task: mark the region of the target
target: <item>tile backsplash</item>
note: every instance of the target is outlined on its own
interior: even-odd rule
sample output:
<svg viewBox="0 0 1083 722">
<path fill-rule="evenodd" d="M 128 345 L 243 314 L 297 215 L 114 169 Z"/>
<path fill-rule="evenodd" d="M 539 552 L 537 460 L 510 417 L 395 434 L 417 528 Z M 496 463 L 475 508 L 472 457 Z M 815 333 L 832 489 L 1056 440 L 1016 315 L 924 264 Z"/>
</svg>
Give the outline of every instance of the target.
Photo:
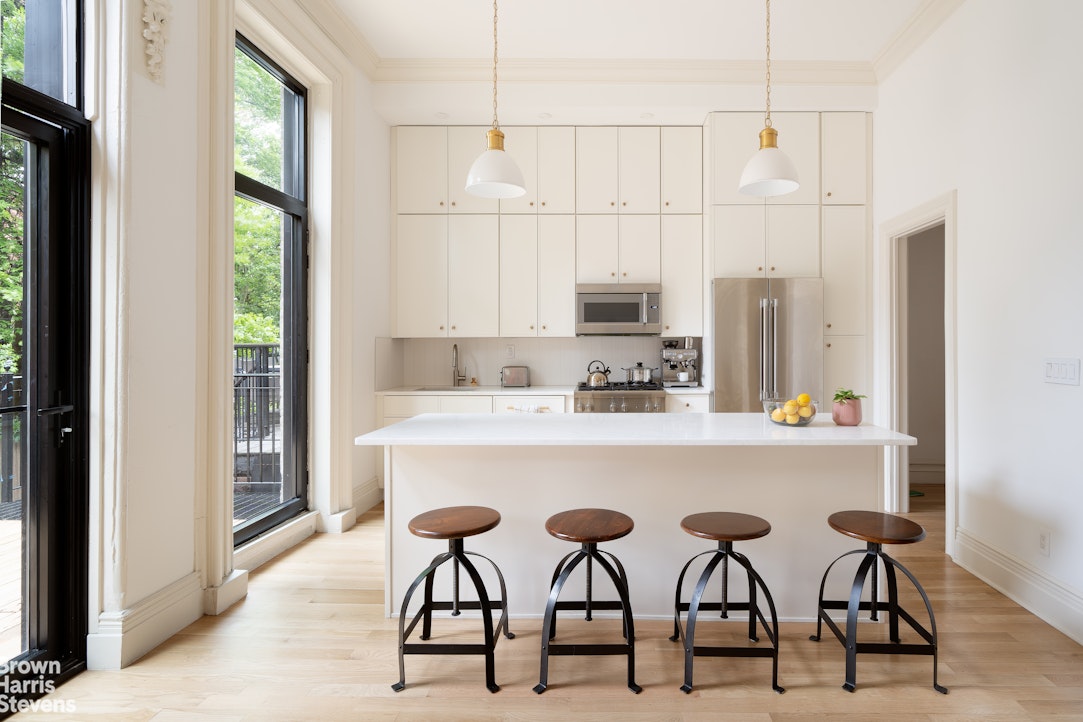
<svg viewBox="0 0 1083 722">
<path fill-rule="evenodd" d="M 475 376 L 480 386 L 500 385 L 500 367 L 514 365 L 529 366 L 532 386 L 573 386 L 587 377 L 587 366 L 594 360 L 599 360 L 612 370 L 611 379 L 622 382 L 625 376 L 623 368 L 632 366 L 641 361 L 646 366 L 658 368 L 663 339 L 658 337 L 587 336 L 572 338 L 526 338 L 396 339 L 377 343 L 377 369 L 384 369 L 377 376 L 377 390 L 400 385 L 448 385 L 452 383 L 451 358 L 453 344 L 458 344 L 460 369 L 465 368 L 467 383 Z M 701 339 L 694 338 L 695 348 L 701 348 Z M 508 347 L 513 347 L 514 357 L 508 358 Z M 401 376 L 389 370 L 401 367 Z"/>
</svg>

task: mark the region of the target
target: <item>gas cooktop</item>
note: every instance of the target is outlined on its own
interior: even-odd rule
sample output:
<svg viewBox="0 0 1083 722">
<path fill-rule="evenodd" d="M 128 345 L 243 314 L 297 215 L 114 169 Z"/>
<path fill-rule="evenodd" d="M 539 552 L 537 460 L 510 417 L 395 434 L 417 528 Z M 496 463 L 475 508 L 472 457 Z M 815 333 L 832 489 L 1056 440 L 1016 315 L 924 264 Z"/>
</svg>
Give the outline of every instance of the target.
<svg viewBox="0 0 1083 722">
<path fill-rule="evenodd" d="M 577 387 L 577 391 L 614 391 L 625 392 L 648 391 L 659 391 L 664 388 L 658 382 L 611 382 L 601 386 L 591 386 L 585 382 L 580 382 Z"/>
</svg>

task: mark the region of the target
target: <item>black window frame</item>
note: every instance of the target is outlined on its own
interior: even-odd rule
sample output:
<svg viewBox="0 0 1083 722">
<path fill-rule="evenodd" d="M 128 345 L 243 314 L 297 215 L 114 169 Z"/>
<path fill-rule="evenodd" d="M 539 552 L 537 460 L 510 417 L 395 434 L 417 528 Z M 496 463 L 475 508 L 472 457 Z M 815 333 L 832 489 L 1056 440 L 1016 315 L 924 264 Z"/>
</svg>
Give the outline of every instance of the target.
<svg viewBox="0 0 1083 722">
<path fill-rule="evenodd" d="M 309 242 L 308 177 L 307 89 L 241 33 L 236 33 L 235 46 L 291 91 L 294 102 L 283 110 L 283 191 L 234 170 L 235 195 L 280 212 L 284 215 L 282 298 L 283 305 L 282 352 L 282 395 L 290 400 L 288 418 L 283 420 L 291 431 L 283 435 L 282 462 L 283 487 L 291 479 L 296 496 L 271 510 L 247 520 L 234 528 L 234 547 L 241 544 L 308 510 L 308 360 L 308 246 Z"/>
</svg>

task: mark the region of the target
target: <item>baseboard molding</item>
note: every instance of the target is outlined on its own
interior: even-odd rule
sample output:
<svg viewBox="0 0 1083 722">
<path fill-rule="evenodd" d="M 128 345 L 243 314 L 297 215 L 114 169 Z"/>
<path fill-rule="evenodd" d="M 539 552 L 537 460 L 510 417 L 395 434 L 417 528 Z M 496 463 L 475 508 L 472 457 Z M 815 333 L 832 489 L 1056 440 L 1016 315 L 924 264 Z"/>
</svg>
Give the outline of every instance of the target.
<svg viewBox="0 0 1083 722">
<path fill-rule="evenodd" d="M 234 552 L 234 569 L 252 571 L 315 533 L 319 515 L 317 511 L 309 511 L 276 527 L 272 530 L 236 548 Z"/>
<path fill-rule="evenodd" d="M 945 484 L 946 478 L 945 465 L 941 463 L 923 463 L 911 461 L 909 465 L 909 480 L 911 484 Z"/>
<path fill-rule="evenodd" d="M 957 530 L 956 534 L 954 559 L 959 565 L 1077 642 L 1083 645 L 1083 595 L 1041 571 L 1010 555 L 991 547 L 963 530 Z"/>
<path fill-rule="evenodd" d="M 203 616 L 203 591 L 198 573 L 193 572 L 124 610 L 99 613 L 97 631 L 87 634 L 87 668 L 94 670 L 117 670 L 130 664 L 193 622 Z"/>
<path fill-rule="evenodd" d="M 210 587 L 204 590 L 204 613 L 208 615 L 218 615 L 245 597 L 247 593 L 248 575 L 247 569 L 234 569 L 222 583 L 215 587 Z"/>
<path fill-rule="evenodd" d="M 383 501 L 383 491 L 378 477 L 374 476 L 353 489 L 353 507 L 356 515 L 359 516 L 368 511 Z"/>
</svg>

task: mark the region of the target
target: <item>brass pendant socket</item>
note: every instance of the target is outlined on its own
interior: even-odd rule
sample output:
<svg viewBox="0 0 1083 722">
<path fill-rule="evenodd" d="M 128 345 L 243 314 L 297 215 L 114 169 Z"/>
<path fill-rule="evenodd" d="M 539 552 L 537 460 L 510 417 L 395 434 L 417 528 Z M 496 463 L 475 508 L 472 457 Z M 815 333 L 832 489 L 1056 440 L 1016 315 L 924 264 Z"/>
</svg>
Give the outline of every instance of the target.
<svg viewBox="0 0 1083 722">
<path fill-rule="evenodd" d="M 487 134 L 488 150 L 495 150 L 504 151 L 504 140 L 505 136 L 503 132 L 496 128 L 488 130 Z"/>
<path fill-rule="evenodd" d="M 777 148 L 777 131 L 772 127 L 766 127 L 759 133 L 760 143 L 760 149 L 773 148 Z"/>
</svg>

